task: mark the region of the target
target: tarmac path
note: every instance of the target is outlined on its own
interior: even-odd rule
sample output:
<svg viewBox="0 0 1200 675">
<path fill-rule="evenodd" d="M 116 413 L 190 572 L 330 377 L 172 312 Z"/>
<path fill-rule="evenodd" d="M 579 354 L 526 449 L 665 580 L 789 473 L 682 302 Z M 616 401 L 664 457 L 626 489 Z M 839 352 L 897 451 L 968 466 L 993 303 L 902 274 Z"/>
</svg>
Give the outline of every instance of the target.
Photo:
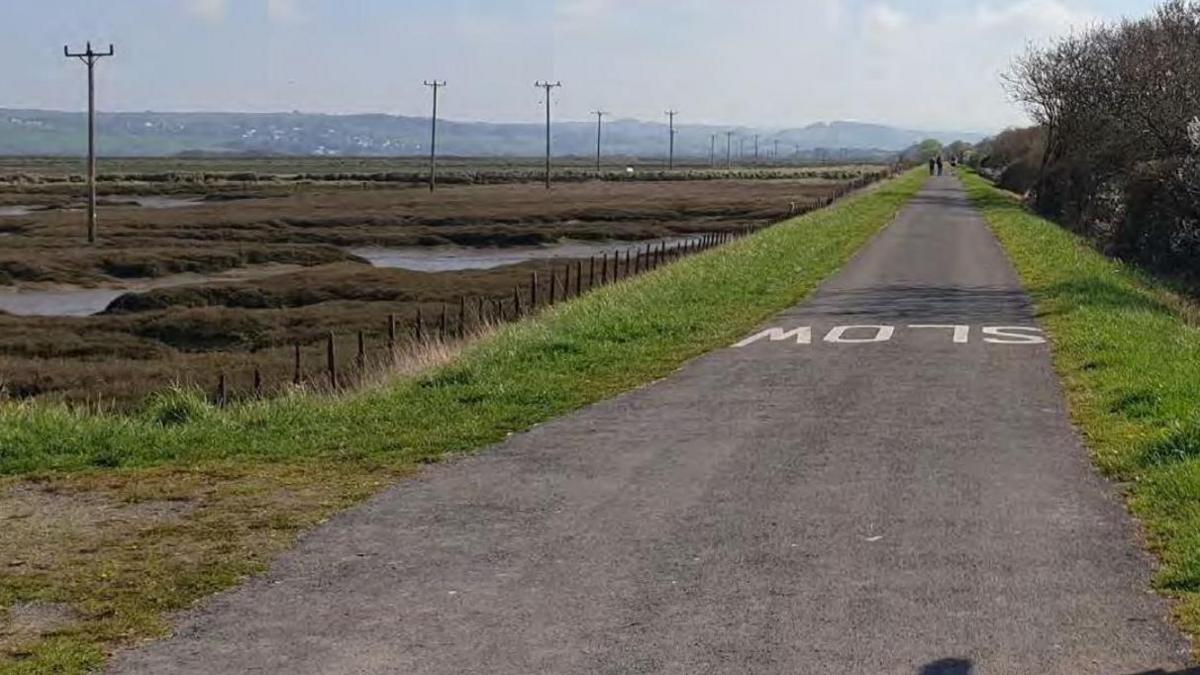
<svg viewBox="0 0 1200 675">
<path fill-rule="evenodd" d="M 112 667 L 118 673 L 925 673 L 1135 673 L 1183 667 L 1189 646 L 1166 622 L 1169 606 L 1150 591 L 1151 563 L 1115 488 L 1097 476 L 1069 420 L 1050 356 L 1014 271 L 956 178 L 934 178 L 899 217 L 808 301 L 774 318 L 757 337 L 692 361 L 669 378 L 533 429 L 479 455 L 437 465 L 314 531 L 262 576 L 184 616 L 176 637 L 119 655 Z"/>
</svg>

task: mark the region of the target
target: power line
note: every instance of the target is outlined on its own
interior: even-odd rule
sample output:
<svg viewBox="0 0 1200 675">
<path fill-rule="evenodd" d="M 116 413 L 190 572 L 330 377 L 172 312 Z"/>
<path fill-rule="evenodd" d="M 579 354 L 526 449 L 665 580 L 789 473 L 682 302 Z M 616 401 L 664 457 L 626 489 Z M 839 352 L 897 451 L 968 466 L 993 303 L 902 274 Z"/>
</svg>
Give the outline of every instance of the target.
<svg viewBox="0 0 1200 675">
<path fill-rule="evenodd" d="M 101 58 L 113 56 L 115 52 L 111 43 L 106 53 L 94 51 L 89 40 L 86 44 L 86 51 L 78 53 L 72 53 L 68 46 L 64 46 L 64 56 L 68 58 L 77 58 L 87 65 L 88 73 L 88 208 L 87 239 L 89 243 L 94 243 L 96 239 L 97 220 L 96 207 L 96 191 L 95 120 L 95 90 L 94 69 L 96 64 Z"/>
<path fill-rule="evenodd" d="M 669 157 L 668 168 L 669 170 L 673 169 L 674 144 L 676 132 L 674 126 L 674 118 L 679 112 L 675 110 L 669 110 L 665 113 L 669 118 Z"/>
<path fill-rule="evenodd" d="M 597 116 L 596 150 L 596 171 L 598 176 L 601 172 L 601 152 L 602 130 L 602 120 L 604 116 L 608 114 L 606 111 L 598 110 L 591 113 Z"/>
<path fill-rule="evenodd" d="M 436 155 L 437 133 L 438 111 L 438 96 L 439 90 L 448 84 L 444 81 L 435 80 L 431 81 L 425 81 L 424 85 L 432 89 L 431 139 L 430 150 L 430 170 L 429 187 L 432 193 L 436 187 Z"/>
<path fill-rule="evenodd" d="M 534 86 L 545 90 L 546 140 L 545 173 L 545 185 L 548 190 L 551 186 L 551 93 L 553 89 L 563 87 L 561 82 L 537 81 Z"/>
</svg>

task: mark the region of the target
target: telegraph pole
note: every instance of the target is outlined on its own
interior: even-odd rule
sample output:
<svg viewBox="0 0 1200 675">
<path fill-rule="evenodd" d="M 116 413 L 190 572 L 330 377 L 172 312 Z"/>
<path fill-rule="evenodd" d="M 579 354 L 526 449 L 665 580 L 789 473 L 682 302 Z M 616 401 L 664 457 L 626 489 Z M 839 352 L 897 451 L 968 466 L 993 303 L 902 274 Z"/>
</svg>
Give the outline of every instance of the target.
<svg viewBox="0 0 1200 675">
<path fill-rule="evenodd" d="M 758 164 L 759 158 L 759 135 L 755 133 L 754 138 L 754 162 Z"/>
<path fill-rule="evenodd" d="M 669 118 L 669 157 L 668 168 L 669 170 L 673 169 L 674 143 L 676 133 L 673 122 L 675 117 L 679 112 L 675 110 L 669 110 L 665 113 Z"/>
<path fill-rule="evenodd" d="M 734 132 L 730 131 L 725 133 L 727 142 L 726 155 L 726 166 L 727 170 L 732 169 L 732 158 L 731 147 L 732 149 L 731 140 Z"/>
<path fill-rule="evenodd" d="M 774 142 L 774 146 L 773 161 L 778 164 L 779 158 L 779 144 L 780 142 L 777 138 Z"/>
<path fill-rule="evenodd" d="M 97 220 L 96 207 L 96 192 L 95 121 L 95 90 L 94 69 L 95 65 L 101 58 L 113 56 L 115 52 L 111 44 L 106 52 L 97 52 L 93 50 L 89 40 L 86 46 L 86 51 L 79 53 L 72 53 L 68 46 L 64 46 L 64 56 L 68 58 L 78 58 L 87 65 L 88 71 L 88 212 L 87 239 L 89 243 L 94 243 L 96 239 Z"/>
<path fill-rule="evenodd" d="M 710 168 L 715 167 L 715 146 L 717 135 L 712 133 L 710 136 Z"/>
<path fill-rule="evenodd" d="M 534 86 L 544 89 L 545 93 L 546 137 L 545 178 L 545 183 L 546 189 L 550 189 L 551 185 L 551 93 L 553 89 L 563 86 L 561 82 L 545 82 L 537 81 Z"/>
<path fill-rule="evenodd" d="M 601 163 L 602 119 L 608 113 L 604 111 L 598 110 L 591 113 L 597 116 L 596 149 L 596 172 L 599 176 L 601 172 Z"/>
<path fill-rule="evenodd" d="M 438 111 L 438 97 L 439 89 L 446 86 L 446 81 L 440 81 L 436 80 L 430 81 L 425 81 L 424 85 L 432 89 L 431 141 L 430 148 L 430 172 L 429 187 L 432 193 L 436 187 L 436 153 L 437 133 Z"/>
</svg>

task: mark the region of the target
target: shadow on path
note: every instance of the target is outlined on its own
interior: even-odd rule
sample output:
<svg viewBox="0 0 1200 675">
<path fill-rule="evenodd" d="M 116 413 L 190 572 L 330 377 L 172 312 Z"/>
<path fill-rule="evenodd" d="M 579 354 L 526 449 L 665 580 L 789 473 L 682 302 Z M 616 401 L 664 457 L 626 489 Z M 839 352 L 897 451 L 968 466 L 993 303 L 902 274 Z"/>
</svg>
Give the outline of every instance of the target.
<svg viewBox="0 0 1200 675">
<path fill-rule="evenodd" d="M 938 660 L 925 665 L 918 671 L 918 675 L 970 675 L 973 668 L 973 664 L 970 660 L 955 658 L 947 658 Z"/>
</svg>

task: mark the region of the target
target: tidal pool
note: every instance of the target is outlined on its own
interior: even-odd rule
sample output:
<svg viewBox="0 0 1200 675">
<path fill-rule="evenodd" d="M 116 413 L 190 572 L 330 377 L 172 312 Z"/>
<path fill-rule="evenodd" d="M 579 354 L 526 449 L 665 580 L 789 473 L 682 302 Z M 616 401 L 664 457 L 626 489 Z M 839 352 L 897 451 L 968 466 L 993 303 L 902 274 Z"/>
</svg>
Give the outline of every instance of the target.
<svg viewBox="0 0 1200 675">
<path fill-rule="evenodd" d="M 302 266 L 286 264 L 268 264 L 230 270 L 214 274 L 183 273 L 152 279 L 131 280 L 127 282 L 94 288 L 60 285 L 33 287 L 0 287 L 0 311 L 19 316 L 45 316 L 78 317 L 94 315 L 102 312 L 117 298 L 126 293 L 147 291 L 161 288 L 258 279 L 299 270 Z"/>
<path fill-rule="evenodd" d="M 494 248 L 481 248 L 453 246 L 389 248 L 383 247 L 348 248 L 349 252 L 366 260 L 376 267 L 402 269 L 424 272 L 439 272 L 495 268 L 539 259 L 580 258 L 645 250 L 648 245 L 656 247 L 665 242 L 669 247 L 690 239 L 690 236 L 640 241 L 589 241 L 567 240 L 550 245 Z"/>
</svg>

